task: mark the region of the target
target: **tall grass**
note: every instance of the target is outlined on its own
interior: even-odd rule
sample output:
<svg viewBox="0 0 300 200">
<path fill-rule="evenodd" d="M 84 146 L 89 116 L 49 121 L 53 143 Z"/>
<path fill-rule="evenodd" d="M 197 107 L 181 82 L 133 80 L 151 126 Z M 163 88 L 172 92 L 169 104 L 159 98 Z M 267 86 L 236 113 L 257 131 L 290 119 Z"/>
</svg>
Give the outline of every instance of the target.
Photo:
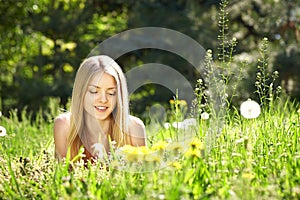
<svg viewBox="0 0 300 200">
<path fill-rule="evenodd" d="M 278 101 L 273 104 L 272 112 L 266 111 L 259 117 L 255 119 L 244 119 L 237 110 L 228 119 L 222 133 L 218 137 L 213 147 L 209 153 L 204 149 L 205 134 L 198 132 L 197 140 L 178 146 L 178 154 L 173 154 L 177 147 L 165 138 L 167 145 L 160 145 L 162 153 L 171 155 L 163 160 L 139 160 L 140 168 L 133 168 L 134 163 L 128 160 L 126 165 L 117 159 L 112 159 L 107 165 L 100 162 L 86 166 L 82 163 L 63 162 L 59 163 L 54 159 L 54 149 L 52 137 L 52 120 L 32 123 L 28 120 L 16 121 L 13 112 L 10 118 L 1 117 L 0 124 L 7 128 L 7 135 L 0 138 L 0 195 L 2 199 L 83 199 L 178 199 L 287 199 L 298 199 L 300 195 L 300 127 L 299 105 L 285 101 Z M 207 130 L 210 125 L 207 121 L 201 120 L 201 130 Z M 170 131 L 174 133 L 183 130 L 163 129 L 162 134 L 168 135 Z M 150 149 L 159 142 L 154 142 Z M 70 172 L 70 165 L 74 166 Z M 146 157 L 152 155 L 146 153 Z"/>
</svg>

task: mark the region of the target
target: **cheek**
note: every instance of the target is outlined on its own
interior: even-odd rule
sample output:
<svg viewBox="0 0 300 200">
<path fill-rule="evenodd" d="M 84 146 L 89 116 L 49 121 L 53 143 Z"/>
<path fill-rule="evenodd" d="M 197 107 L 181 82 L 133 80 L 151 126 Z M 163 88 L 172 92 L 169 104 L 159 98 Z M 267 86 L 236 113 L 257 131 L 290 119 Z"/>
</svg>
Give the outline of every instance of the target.
<svg viewBox="0 0 300 200">
<path fill-rule="evenodd" d="M 113 97 L 111 100 L 111 104 L 113 108 L 115 108 L 117 103 L 117 97 Z"/>
<path fill-rule="evenodd" d="M 94 96 L 89 94 L 90 93 L 86 93 L 84 99 L 84 105 L 88 105 L 92 103 L 93 102 L 95 97 Z"/>
</svg>

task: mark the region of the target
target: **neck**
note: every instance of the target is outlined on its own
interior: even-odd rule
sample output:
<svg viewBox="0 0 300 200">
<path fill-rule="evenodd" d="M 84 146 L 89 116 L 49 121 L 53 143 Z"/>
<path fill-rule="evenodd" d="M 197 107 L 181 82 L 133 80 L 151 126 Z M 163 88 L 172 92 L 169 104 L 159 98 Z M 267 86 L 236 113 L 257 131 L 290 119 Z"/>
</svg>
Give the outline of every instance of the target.
<svg viewBox="0 0 300 200">
<path fill-rule="evenodd" d="M 109 148 L 108 135 L 110 135 L 110 127 L 111 119 L 110 117 L 105 120 L 98 120 L 94 117 L 86 113 L 84 113 L 85 127 L 85 132 L 86 144 L 84 144 L 84 145 L 92 155 L 95 154 L 95 150 L 93 146 L 97 143 L 101 143 L 104 147 L 107 153 L 108 151 L 109 153 Z"/>
<path fill-rule="evenodd" d="M 94 117 L 86 113 L 85 113 L 84 117 L 86 130 L 88 133 L 89 138 L 93 141 L 100 141 L 98 140 L 108 135 L 111 119 L 112 118 L 109 118 L 105 120 L 98 120 Z"/>
</svg>

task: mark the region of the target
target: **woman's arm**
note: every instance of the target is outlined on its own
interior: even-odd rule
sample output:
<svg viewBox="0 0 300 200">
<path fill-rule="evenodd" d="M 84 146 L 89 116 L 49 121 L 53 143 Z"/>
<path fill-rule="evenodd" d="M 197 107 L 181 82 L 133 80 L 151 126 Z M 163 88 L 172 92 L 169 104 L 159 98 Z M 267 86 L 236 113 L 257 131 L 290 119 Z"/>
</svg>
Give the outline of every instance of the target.
<svg viewBox="0 0 300 200">
<path fill-rule="evenodd" d="M 67 139 L 68 133 L 70 126 L 70 113 L 64 113 L 55 118 L 54 123 L 54 134 L 55 152 L 55 157 L 59 159 L 60 161 L 60 159 L 65 157 L 67 153 Z"/>
<path fill-rule="evenodd" d="M 142 120 L 136 117 L 132 116 L 130 116 L 130 129 L 129 127 L 131 140 L 133 146 L 146 146 L 146 135 L 145 126 Z"/>
</svg>

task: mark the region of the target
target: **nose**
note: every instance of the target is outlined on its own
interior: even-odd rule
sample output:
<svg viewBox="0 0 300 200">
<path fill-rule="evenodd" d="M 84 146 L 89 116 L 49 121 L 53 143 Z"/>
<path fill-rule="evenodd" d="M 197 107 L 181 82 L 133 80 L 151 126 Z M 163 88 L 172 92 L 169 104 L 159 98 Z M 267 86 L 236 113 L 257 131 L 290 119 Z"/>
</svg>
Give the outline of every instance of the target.
<svg viewBox="0 0 300 200">
<path fill-rule="evenodd" d="M 97 100 L 102 103 L 106 103 L 107 101 L 106 93 L 104 92 L 99 92 L 99 94 Z"/>
</svg>

